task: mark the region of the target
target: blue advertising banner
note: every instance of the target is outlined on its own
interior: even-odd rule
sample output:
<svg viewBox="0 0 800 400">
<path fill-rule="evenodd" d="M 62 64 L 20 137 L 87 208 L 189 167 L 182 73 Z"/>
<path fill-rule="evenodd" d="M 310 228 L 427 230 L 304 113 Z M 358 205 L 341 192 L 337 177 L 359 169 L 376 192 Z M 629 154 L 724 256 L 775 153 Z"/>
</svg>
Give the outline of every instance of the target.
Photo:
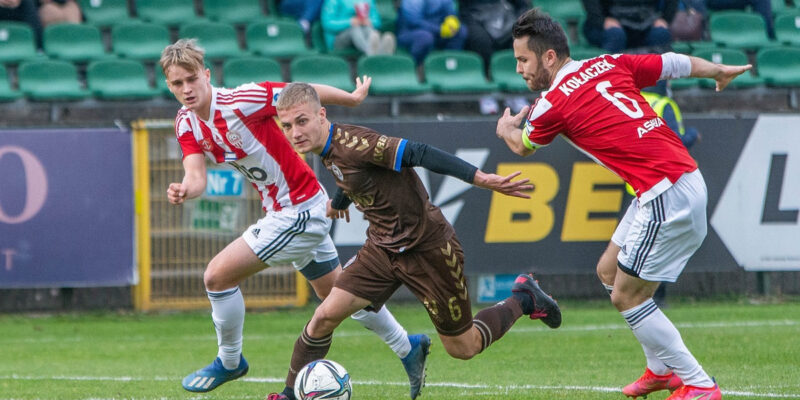
<svg viewBox="0 0 800 400">
<path fill-rule="evenodd" d="M 133 201 L 131 132 L 114 129 L 50 130 L 0 130 L 0 288 L 116 286 L 128 285 L 134 282 Z"/>
</svg>

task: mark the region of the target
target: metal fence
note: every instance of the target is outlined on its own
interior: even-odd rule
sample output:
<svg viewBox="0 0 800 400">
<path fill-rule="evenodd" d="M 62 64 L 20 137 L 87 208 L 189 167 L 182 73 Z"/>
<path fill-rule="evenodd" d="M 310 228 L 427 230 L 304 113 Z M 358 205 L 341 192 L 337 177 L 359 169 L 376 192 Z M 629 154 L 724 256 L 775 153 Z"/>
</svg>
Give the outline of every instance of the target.
<svg viewBox="0 0 800 400">
<path fill-rule="evenodd" d="M 171 182 L 181 182 L 183 175 L 181 151 L 175 138 L 173 120 L 140 120 L 133 124 L 134 146 L 134 169 L 136 220 L 137 230 L 136 234 L 139 282 L 134 291 L 134 306 L 140 310 L 203 308 L 209 306 L 203 283 L 203 273 L 208 262 L 229 243 L 238 237 L 245 228 L 263 216 L 260 199 L 256 191 L 248 185 L 243 185 L 242 195 L 203 196 L 177 207 L 168 203 L 165 190 Z M 309 293 L 305 279 L 290 266 L 275 266 L 264 270 L 243 282 L 241 286 L 248 307 L 303 306 L 307 301 Z"/>
</svg>

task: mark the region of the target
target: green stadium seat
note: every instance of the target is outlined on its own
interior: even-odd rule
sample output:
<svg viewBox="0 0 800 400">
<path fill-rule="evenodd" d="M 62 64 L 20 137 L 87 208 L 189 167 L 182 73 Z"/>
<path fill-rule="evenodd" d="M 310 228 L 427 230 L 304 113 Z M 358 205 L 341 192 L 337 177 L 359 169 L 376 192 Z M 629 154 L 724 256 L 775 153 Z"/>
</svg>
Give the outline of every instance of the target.
<svg viewBox="0 0 800 400">
<path fill-rule="evenodd" d="M 13 101 L 21 97 L 22 95 L 20 92 L 13 89 L 10 84 L 6 68 L 0 63 L 0 102 L 4 102 Z"/>
<path fill-rule="evenodd" d="M 398 10 L 394 0 L 375 0 L 376 6 L 381 22 L 380 30 L 383 32 L 395 32 L 398 15 Z"/>
<path fill-rule="evenodd" d="M 163 25 L 143 22 L 134 22 L 132 23 L 123 24 L 112 26 L 111 33 L 113 53 L 120 57 L 141 60 L 159 60 L 162 50 L 171 43 L 169 30 Z"/>
<path fill-rule="evenodd" d="M 96 61 L 89 64 L 86 71 L 88 89 L 95 97 L 106 100 L 126 100 L 151 98 L 158 94 L 157 90 L 150 87 L 145 68 L 139 61 L 129 60 L 106 60 L 104 61 Z"/>
<path fill-rule="evenodd" d="M 27 97 L 33 100 L 45 101 L 50 100 L 80 100 L 89 96 L 89 92 L 81 87 L 78 77 L 78 71 L 74 64 L 66 61 L 56 60 L 38 60 L 21 63 L 17 72 L 20 91 Z"/>
<path fill-rule="evenodd" d="M 281 71 L 281 66 L 277 61 L 267 58 L 247 57 L 227 60 L 223 63 L 223 86 L 230 88 L 238 86 L 245 83 L 253 82 L 257 83 L 265 81 L 280 82 L 284 81 Z"/>
<path fill-rule="evenodd" d="M 194 0 L 135 0 L 137 13 L 143 21 L 162 24 L 170 26 L 176 26 L 206 20 L 205 18 L 198 15 L 195 8 Z"/>
<path fill-rule="evenodd" d="M 764 21 L 761 16 L 753 13 L 738 11 L 723 11 L 714 13 L 710 16 L 710 32 L 711 40 L 721 46 L 734 48 L 749 49 L 757 49 L 770 45 Z"/>
<path fill-rule="evenodd" d="M 775 24 L 776 38 L 778 42 L 788 45 L 800 46 L 800 14 L 794 15 L 790 14 L 776 16 Z"/>
<path fill-rule="evenodd" d="M 16 63 L 37 57 L 36 49 L 33 32 L 30 26 L 24 23 L 8 21 L 0 21 L 0 63 Z"/>
<path fill-rule="evenodd" d="M 290 76 L 292 81 L 325 84 L 342 89 L 342 90 L 351 91 L 355 89 L 355 84 L 351 74 L 350 67 L 347 61 L 339 56 L 331 55 L 312 55 L 294 58 L 290 64 Z"/>
<path fill-rule="evenodd" d="M 516 72 L 517 62 L 512 49 L 507 49 L 493 53 L 490 62 L 490 74 L 493 82 L 499 85 L 500 89 L 506 92 L 528 92 L 528 88 L 523 78 Z"/>
<path fill-rule="evenodd" d="M 85 22 L 100 27 L 108 27 L 122 23 L 128 23 L 134 21 L 129 14 L 128 4 L 128 0 L 79 0 L 78 2 L 85 18 Z"/>
<path fill-rule="evenodd" d="M 43 40 L 44 50 L 47 55 L 51 57 L 67 61 L 78 62 L 84 62 L 109 58 L 112 56 L 105 52 L 100 30 L 96 26 L 85 24 L 58 24 L 47 26 L 44 30 Z"/>
<path fill-rule="evenodd" d="M 700 58 L 710 61 L 714 63 L 732 65 L 745 65 L 749 64 L 748 58 L 744 50 L 723 48 L 712 49 L 696 51 L 693 55 Z M 729 84 L 728 88 L 744 88 L 762 85 L 764 84 L 764 79 L 753 75 L 751 72 L 746 72 L 736 78 Z M 711 88 L 716 88 L 716 82 L 712 79 L 701 79 L 699 83 L 702 87 Z"/>
<path fill-rule="evenodd" d="M 204 14 L 209 20 L 233 24 L 244 24 L 256 21 L 265 17 L 260 4 L 259 0 L 202 0 Z"/>
<path fill-rule="evenodd" d="M 466 51 L 433 51 L 424 59 L 424 67 L 426 82 L 432 85 L 436 92 L 445 93 L 471 93 L 490 92 L 497 89 L 498 85 L 488 81 L 484 75 L 484 67 L 483 60 L 477 53 Z"/>
<path fill-rule="evenodd" d="M 699 78 L 693 78 L 685 78 L 670 80 L 670 87 L 675 90 L 683 90 L 698 87 L 700 83 L 701 79 Z"/>
<path fill-rule="evenodd" d="M 410 95 L 426 93 L 431 91 L 430 85 L 426 84 L 420 83 L 417 77 L 416 68 L 413 58 L 407 55 L 375 55 L 371 56 L 364 56 L 357 61 L 357 72 L 358 76 L 362 76 L 367 75 L 372 77 L 372 83 L 370 87 L 370 93 L 377 95 Z"/>
<path fill-rule="evenodd" d="M 691 54 L 693 49 L 692 48 L 691 44 L 689 42 L 681 41 L 676 41 L 672 43 L 671 42 L 672 51 L 676 53 L 683 54 L 687 54 L 687 55 Z"/>
<path fill-rule="evenodd" d="M 585 12 L 581 0 L 536 0 L 534 4 L 535 6 L 540 8 L 554 18 L 566 20 L 573 20 L 575 21 L 585 19 Z"/>
<path fill-rule="evenodd" d="M 777 47 L 775 48 L 763 49 L 758 52 L 756 57 L 759 75 L 765 79 L 768 85 L 779 87 L 800 87 L 800 49 L 793 47 Z"/>
<path fill-rule="evenodd" d="M 323 29 L 321 24 L 319 21 L 315 21 L 311 27 L 311 39 L 312 49 L 320 53 L 324 53 L 349 58 L 359 57 L 361 54 L 356 48 L 350 48 L 338 50 L 328 49 L 324 39 Z"/>
<path fill-rule="evenodd" d="M 588 46 L 577 46 L 570 48 L 570 57 L 575 60 L 580 60 L 592 58 L 609 53 L 603 49 L 598 47 Z"/>
<path fill-rule="evenodd" d="M 205 49 L 205 57 L 211 59 L 219 59 L 235 57 L 241 57 L 243 53 L 239 46 L 238 37 L 235 28 L 230 24 L 219 22 L 197 22 L 187 25 L 181 26 L 179 30 L 179 38 L 197 38 L 199 45 Z"/>
<path fill-rule="evenodd" d="M 245 32 L 247 48 L 253 54 L 262 56 L 279 58 L 292 58 L 298 56 L 316 53 L 307 47 L 303 30 L 295 20 L 275 19 L 273 20 L 255 22 L 248 25 Z"/>
</svg>

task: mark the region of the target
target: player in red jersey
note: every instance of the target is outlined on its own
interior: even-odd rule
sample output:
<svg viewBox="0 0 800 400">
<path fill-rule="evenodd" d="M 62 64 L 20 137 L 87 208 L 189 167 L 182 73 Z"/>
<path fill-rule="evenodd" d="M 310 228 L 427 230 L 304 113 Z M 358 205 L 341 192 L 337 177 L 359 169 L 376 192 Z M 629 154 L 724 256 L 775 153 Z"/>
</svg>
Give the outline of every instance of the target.
<svg viewBox="0 0 800 400">
<path fill-rule="evenodd" d="M 204 67 L 203 50 L 192 40 L 183 39 L 165 48 L 160 61 L 170 90 L 183 105 L 175 121 L 177 139 L 183 152 L 184 179 L 170 184 L 167 193 L 170 203 L 178 204 L 201 195 L 206 187 L 206 157 L 216 164 L 226 164 L 242 173 L 260 194 L 265 215 L 212 259 L 204 274 L 204 282 L 212 308 L 212 317 L 218 338 L 218 357 L 208 366 L 188 375 L 181 384 L 187 391 L 206 392 L 247 373 L 248 365 L 242 354 L 242 336 L 245 308 L 239 285 L 241 281 L 271 265 L 292 264 L 308 279 L 318 296 L 325 299 L 341 270 L 336 249 L 328 233 L 333 222 L 326 215 L 327 196 L 310 168 L 295 151 L 285 137 L 277 121 L 275 105 L 285 83 L 264 82 L 246 84 L 233 89 L 213 87 L 210 82 L 210 71 Z M 412 382 L 423 371 L 429 338 L 425 335 L 408 335 L 385 307 L 376 312 L 358 311 L 351 316 L 381 337 L 400 357 Z M 359 105 L 366 96 L 371 80 L 365 77 L 356 81 L 356 89 L 350 93 L 325 85 L 314 85 L 326 102 L 349 106 Z"/>
<path fill-rule="evenodd" d="M 511 196 L 530 198 L 523 192 L 532 189 L 527 179 L 514 180 L 520 172 L 504 176 L 484 172 L 455 156 L 428 145 L 382 134 L 365 127 L 330 122 L 312 86 L 300 83 L 293 83 L 286 87 L 278 104 L 278 114 L 286 133 L 298 151 L 319 154 L 325 167 L 334 175 L 338 191 L 329 203 L 328 216 L 349 219 L 348 206 L 353 202 L 368 221 L 367 240 L 355 256 L 346 263 L 329 296 L 320 305 L 296 342 L 283 392 L 269 394 L 268 400 L 294 400 L 293 387 L 297 372 L 309 362 L 325 357 L 331 345 L 333 331 L 350 312 L 367 307 L 378 310 L 401 285 L 405 285 L 425 307 L 447 353 L 455 358 L 470 359 L 501 338 L 523 314 L 538 319 L 553 329 L 561 325 L 561 314 L 557 304 L 544 292 L 530 275 L 519 275 L 512 288 L 512 296 L 473 315 L 464 275 L 464 255 L 453 228 L 437 206 L 433 205 L 425 188 L 413 168 L 419 166 L 438 173 L 456 177 L 470 184 Z M 420 393 L 411 392 L 412 400 Z"/>
<path fill-rule="evenodd" d="M 717 385 L 706 373 L 685 346 L 678 331 L 651 299 L 660 281 L 674 282 L 704 238 L 707 230 L 706 215 L 707 189 L 696 164 L 678 138 L 657 115 L 639 93 L 642 88 L 654 85 L 658 79 L 692 76 L 716 79 L 718 91 L 724 89 L 731 80 L 752 67 L 714 64 L 698 58 L 670 53 L 659 55 L 605 55 L 581 61 L 572 60 L 564 31 L 559 24 L 535 8 L 522 15 L 513 26 L 513 45 L 517 68 L 531 90 L 542 90 L 541 95 L 533 106 L 513 116 L 507 108 L 497 124 L 496 134 L 517 154 L 527 156 L 550 143 L 559 134 L 584 153 L 619 176 L 633 187 L 637 195 L 613 236 L 609 248 L 598 263 L 597 273 L 610 293 L 612 302 L 624 317 L 644 349 L 648 367 L 641 378 L 622 390 L 629 397 L 643 396 L 653 391 L 667 389 L 676 390 L 669 399 L 720 399 L 721 394 Z M 675 382 L 674 375 L 681 379 L 680 385 Z"/>
</svg>

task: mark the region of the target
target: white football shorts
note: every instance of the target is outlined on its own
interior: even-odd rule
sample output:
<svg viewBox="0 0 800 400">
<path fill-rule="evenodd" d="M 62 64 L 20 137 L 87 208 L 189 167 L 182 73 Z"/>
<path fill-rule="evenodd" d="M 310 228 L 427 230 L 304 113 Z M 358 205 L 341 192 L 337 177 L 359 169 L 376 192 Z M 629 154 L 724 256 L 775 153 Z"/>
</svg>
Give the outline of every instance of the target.
<svg viewBox="0 0 800 400">
<path fill-rule="evenodd" d="M 619 268 L 624 272 L 648 281 L 660 281 L 675 282 L 690 258 L 700 246 L 707 233 L 707 188 L 699 169 L 692 172 L 683 174 L 674 185 L 648 203 L 640 204 L 638 199 L 634 199 L 610 240 L 621 248 L 617 256 Z"/>
<path fill-rule="evenodd" d="M 265 263 L 269 265 L 281 265 L 292 263 L 297 270 L 301 270 L 311 262 L 325 262 L 338 258 L 337 251 L 329 233 L 333 221 L 326 217 L 327 194 L 322 190 L 296 209 L 286 209 L 276 212 L 269 212 L 246 230 L 242 235 L 244 239 L 257 256 Z"/>
</svg>

